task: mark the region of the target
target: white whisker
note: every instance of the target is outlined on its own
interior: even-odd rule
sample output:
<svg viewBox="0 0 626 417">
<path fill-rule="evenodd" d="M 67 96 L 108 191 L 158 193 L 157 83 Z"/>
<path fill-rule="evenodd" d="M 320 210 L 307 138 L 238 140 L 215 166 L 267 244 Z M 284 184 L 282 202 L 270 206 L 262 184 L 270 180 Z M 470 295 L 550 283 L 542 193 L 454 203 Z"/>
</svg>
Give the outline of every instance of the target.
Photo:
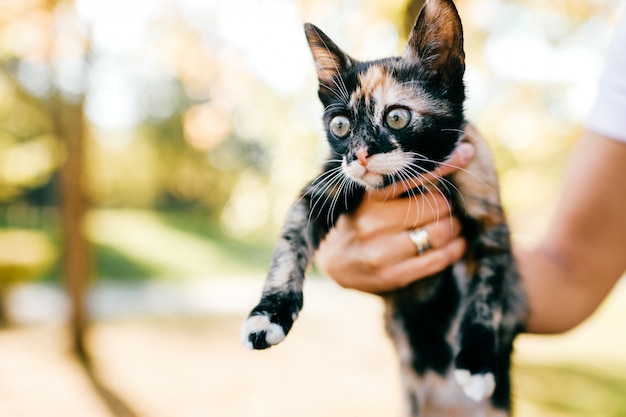
<svg viewBox="0 0 626 417">
<path fill-rule="evenodd" d="M 425 199 L 429 206 L 433 214 L 437 213 L 434 217 L 437 222 L 440 220 L 439 215 L 439 205 L 438 201 L 434 198 L 433 189 L 437 191 L 443 197 L 448 209 L 448 213 L 452 213 L 452 208 L 450 203 L 447 197 L 441 190 L 439 185 L 441 182 L 438 184 L 428 178 L 424 174 L 429 172 L 425 168 L 419 167 L 421 166 L 414 164 L 410 164 L 412 165 L 406 168 L 407 173 L 414 177 L 417 177 L 423 183 L 430 185 L 430 187 L 421 187 L 424 189 L 433 197 L 435 205 L 434 208 L 429 199 Z M 419 186 L 415 180 L 411 179 L 415 184 Z M 452 218 L 450 215 L 450 222 Z"/>
</svg>

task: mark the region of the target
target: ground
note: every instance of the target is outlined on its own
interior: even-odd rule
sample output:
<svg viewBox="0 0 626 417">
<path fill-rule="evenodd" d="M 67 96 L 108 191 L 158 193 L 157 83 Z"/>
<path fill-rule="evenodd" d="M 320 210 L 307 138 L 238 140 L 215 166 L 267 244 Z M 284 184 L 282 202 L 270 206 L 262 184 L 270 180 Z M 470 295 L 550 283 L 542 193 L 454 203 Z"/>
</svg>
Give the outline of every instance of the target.
<svg viewBox="0 0 626 417">
<path fill-rule="evenodd" d="M 382 306 L 376 297 L 342 289 L 322 279 L 308 282 L 304 311 L 284 343 L 266 351 L 247 351 L 239 341 L 239 331 L 247 306 L 255 303 L 261 280 L 244 280 L 204 285 L 205 298 L 196 286 L 195 297 L 207 299 L 205 307 L 165 314 L 145 310 L 125 308 L 126 314 L 114 316 L 101 313 L 92 326 L 88 339 L 97 379 L 138 417 L 361 417 L 400 416 L 400 399 L 396 360 L 382 328 Z M 517 344 L 515 382 L 517 414 L 524 417 L 619 416 L 626 414 L 626 357 L 626 334 L 622 331 L 626 302 L 626 292 L 622 285 L 592 319 L 571 334 L 557 337 L 521 337 Z M 16 326 L 0 332 L 0 417 L 109 417 L 114 416 L 68 348 L 66 329 L 57 322 Z"/>
</svg>

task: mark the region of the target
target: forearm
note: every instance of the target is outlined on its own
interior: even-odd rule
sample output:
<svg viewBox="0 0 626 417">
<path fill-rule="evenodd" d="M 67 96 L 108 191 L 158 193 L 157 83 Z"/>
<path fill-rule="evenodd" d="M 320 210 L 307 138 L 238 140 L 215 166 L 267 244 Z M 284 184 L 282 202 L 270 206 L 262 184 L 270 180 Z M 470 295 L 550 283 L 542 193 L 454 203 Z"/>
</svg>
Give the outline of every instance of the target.
<svg viewBox="0 0 626 417">
<path fill-rule="evenodd" d="M 591 132 L 585 132 L 575 150 L 564 182 L 562 196 L 549 230 L 539 246 L 531 251 L 517 251 L 516 255 L 529 300 L 530 312 L 527 330 L 534 333 L 558 333 L 572 328 L 592 314 L 618 280 L 626 267 L 626 185 L 624 181 L 626 162 L 626 144 L 618 142 Z"/>
<path fill-rule="evenodd" d="M 606 279 L 596 281 L 583 274 L 567 261 L 562 259 L 556 254 L 545 248 L 539 248 L 533 251 L 516 250 L 516 256 L 529 302 L 529 314 L 526 331 L 530 333 L 560 333 L 571 329 L 579 324 L 592 314 L 609 292 L 616 280 Z"/>
</svg>

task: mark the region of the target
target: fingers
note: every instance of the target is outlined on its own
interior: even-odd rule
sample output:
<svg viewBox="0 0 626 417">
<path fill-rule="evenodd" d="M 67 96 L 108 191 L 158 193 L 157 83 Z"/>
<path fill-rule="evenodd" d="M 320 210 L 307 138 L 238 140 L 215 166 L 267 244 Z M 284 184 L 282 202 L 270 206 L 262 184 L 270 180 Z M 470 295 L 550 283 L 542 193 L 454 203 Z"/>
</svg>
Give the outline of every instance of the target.
<svg viewBox="0 0 626 417">
<path fill-rule="evenodd" d="M 413 282 L 441 271 L 463 257 L 466 249 L 466 241 L 461 238 L 456 238 L 442 247 L 432 249 L 420 256 L 412 256 L 400 262 L 388 263 L 361 269 L 359 274 L 331 275 L 340 286 L 376 294 L 380 294 L 402 288 Z"/>
<path fill-rule="evenodd" d="M 367 266 L 368 269 L 374 272 L 388 265 L 400 263 L 417 256 L 417 249 L 415 245 L 409 237 L 409 230 L 400 230 L 394 233 L 387 233 L 376 237 L 361 241 L 361 246 L 356 254 L 359 258 L 359 262 Z M 427 231 L 432 250 L 442 249 L 461 234 L 461 226 L 459 220 L 453 217 L 448 217 L 437 222 L 430 223 L 422 227 Z"/>
<path fill-rule="evenodd" d="M 462 238 L 457 238 L 440 248 L 434 248 L 426 252 L 424 255 L 412 257 L 402 262 L 392 265 L 386 270 L 381 272 L 381 284 L 379 284 L 383 291 L 401 288 L 417 280 L 431 275 L 441 271 L 450 265 L 460 260 L 463 256 L 466 249 L 466 241 Z"/>
<path fill-rule="evenodd" d="M 429 240 L 433 249 L 441 248 L 448 244 L 452 240 L 460 235 L 461 231 L 461 225 L 459 220 L 455 217 L 449 217 L 451 218 L 441 220 L 437 222 L 428 224 L 423 227 L 428 234 Z M 417 249 L 406 232 L 405 241 L 407 241 L 408 252 L 414 255 Z"/>
<path fill-rule="evenodd" d="M 437 221 L 445 221 L 450 218 L 451 208 L 449 201 L 436 192 L 412 197 L 380 201 L 365 199 L 354 216 L 354 226 L 357 233 L 364 238 L 383 232 L 395 232 L 408 230 Z"/>
<path fill-rule="evenodd" d="M 324 271 L 343 287 L 374 293 L 380 293 L 397 289 L 407 285 L 415 280 L 425 277 L 443 269 L 460 258 L 465 251 L 465 241 L 459 237 L 461 231 L 460 222 L 455 218 L 449 218 L 438 222 L 430 223 L 424 227 L 429 235 L 431 249 L 418 256 L 416 247 L 408 236 L 409 230 L 404 230 L 393 233 L 386 233 L 365 239 L 359 238 L 352 228 L 353 224 L 347 220 L 337 224 L 339 229 L 329 233 L 317 252 L 316 261 L 319 269 Z"/>
</svg>

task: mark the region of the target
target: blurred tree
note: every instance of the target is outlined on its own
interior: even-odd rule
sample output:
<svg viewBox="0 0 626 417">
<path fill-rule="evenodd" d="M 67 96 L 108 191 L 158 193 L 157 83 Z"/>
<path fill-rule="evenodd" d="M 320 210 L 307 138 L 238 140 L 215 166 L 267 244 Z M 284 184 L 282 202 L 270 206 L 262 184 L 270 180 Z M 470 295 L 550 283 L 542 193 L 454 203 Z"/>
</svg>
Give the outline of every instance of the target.
<svg viewBox="0 0 626 417">
<path fill-rule="evenodd" d="M 63 277 L 68 290 L 70 305 L 70 325 L 74 348 L 82 358 L 86 358 L 85 341 L 85 333 L 88 322 L 86 314 L 86 297 L 92 273 L 92 260 L 90 246 L 85 236 L 85 217 L 88 209 L 85 191 L 85 138 L 83 124 L 83 101 L 69 102 L 59 93 L 55 93 L 51 99 L 52 109 L 56 133 L 64 145 L 66 152 L 66 158 L 59 171 L 60 215 L 63 243 Z"/>
<path fill-rule="evenodd" d="M 0 188 L 4 190 L 0 195 L 5 201 L 5 224 L 15 219 L 6 213 L 29 213 L 24 207 L 32 206 L 38 212 L 58 201 L 53 193 L 38 191 L 53 187 L 55 178 L 59 180 L 63 270 L 64 280 L 69 292 L 73 344 L 79 355 L 84 356 L 83 336 L 86 323 L 84 304 L 87 286 L 91 272 L 89 248 L 83 229 L 86 210 L 84 167 L 83 88 L 87 40 L 77 27 L 76 15 L 69 2 L 60 1 L 48 2 L 32 0 L 18 3 L 3 3 L 2 48 L 2 65 L 6 70 L 1 79 L 10 94 L 4 96 L 2 102 L 5 112 L 0 112 L 4 133 L 0 146 L 3 151 L 0 155 L 3 161 Z M 11 226 L 41 227 L 40 222 L 31 222 L 27 220 Z M 58 170 L 58 177 L 53 175 Z"/>
<path fill-rule="evenodd" d="M 368 58 L 400 52 L 422 0 L 332 2 L 303 0 L 296 2 L 265 0 L 261 2 L 213 0 L 207 2 L 155 0 L 149 9 L 137 0 L 101 2 L 96 0 L 62 1 L 53 6 L 42 0 L 14 1 L 0 0 L 0 126 L 0 223 L 40 228 L 54 222 L 53 180 L 66 152 L 54 135 L 53 116 L 46 104 L 59 91 L 64 99 L 84 97 L 86 192 L 94 207 L 187 210 L 198 213 L 236 239 L 267 236 L 276 230 L 299 187 L 314 174 L 325 151 L 319 134 L 321 109 L 315 98 L 314 71 L 299 21 L 315 21 L 353 55 Z M 512 213 L 540 209 L 555 191 L 561 166 L 593 90 L 593 80 L 601 63 L 601 49 L 616 0 L 560 2 L 508 0 L 457 0 L 466 31 L 468 114 L 495 149 L 501 169 L 506 201 Z M 81 55 L 87 42 L 92 43 L 89 63 Z M 253 201 L 259 209 L 251 217 L 247 210 Z"/>
</svg>

